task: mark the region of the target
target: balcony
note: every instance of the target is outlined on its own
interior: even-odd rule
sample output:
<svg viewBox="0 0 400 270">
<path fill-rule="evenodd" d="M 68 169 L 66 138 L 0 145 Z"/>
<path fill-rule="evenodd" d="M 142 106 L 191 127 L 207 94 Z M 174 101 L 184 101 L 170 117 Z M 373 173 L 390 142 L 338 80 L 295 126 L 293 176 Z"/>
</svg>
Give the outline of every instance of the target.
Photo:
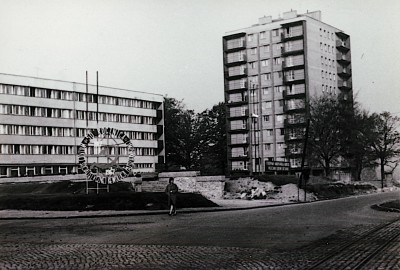
<svg viewBox="0 0 400 270">
<path fill-rule="evenodd" d="M 231 133 L 247 133 L 249 132 L 249 128 L 248 126 L 250 125 L 246 124 L 240 127 L 232 127 L 228 130 L 230 134 Z"/>
<path fill-rule="evenodd" d="M 230 68 L 224 73 L 225 77 L 230 79 L 239 78 L 247 76 L 247 68 L 243 66 L 240 66 L 236 67 L 232 67 Z"/>
<path fill-rule="evenodd" d="M 337 40 L 336 41 L 336 48 L 341 51 L 346 52 L 350 50 L 350 42 L 348 40 L 346 41 L 339 39 Z"/>
<path fill-rule="evenodd" d="M 337 71 L 338 75 L 345 78 L 349 78 L 351 76 L 352 72 L 351 67 L 350 65 L 346 67 L 344 67 L 340 65 L 338 65 L 338 67 Z"/>
<path fill-rule="evenodd" d="M 286 99 L 294 99 L 305 98 L 306 96 L 305 89 L 301 89 L 303 90 L 290 91 L 286 90 L 283 91 L 283 98 Z"/>
<path fill-rule="evenodd" d="M 250 139 L 246 138 L 242 140 L 237 140 L 229 143 L 229 146 L 239 147 L 240 146 L 245 146 L 249 145 L 249 140 Z"/>
<path fill-rule="evenodd" d="M 351 60 L 350 52 L 346 54 L 341 52 L 337 52 L 336 57 L 337 62 L 340 63 L 340 64 L 345 66 L 350 64 Z"/>
<path fill-rule="evenodd" d="M 289 46 L 286 45 L 281 48 L 281 54 L 285 56 L 289 55 L 300 54 L 300 53 L 303 54 L 304 52 L 304 50 L 303 43 L 299 43 L 301 44 L 296 44 Z"/>
<path fill-rule="evenodd" d="M 287 127 L 305 126 L 306 122 L 304 117 L 298 117 L 294 118 L 288 118 L 284 120 L 284 126 Z"/>
<path fill-rule="evenodd" d="M 302 155 L 303 150 L 299 148 L 295 148 L 289 149 L 291 148 L 286 148 L 285 151 L 285 156 L 288 157 L 293 157 Z"/>
<path fill-rule="evenodd" d="M 246 63 L 247 61 L 247 55 L 243 53 L 244 54 L 236 54 L 229 56 L 224 57 L 224 64 L 229 67 L 237 65 Z"/>
<path fill-rule="evenodd" d="M 223 41 L 224 51 L 229 52 L 240 50 L 242 50 L 246 48 L 246 37 L 245 39 L 246 33 L 239 33 L 234 35 L 224 37 Z"/>
<path fill-rule="evenodd" d="M 243 100 L 228 100 L 226 103 L 227 106 L 229 107 L 243 105 L 247 105 L 248 103 L 248 99 L 246 98 Z"/>
<path fill-rule="evenodd" d="M 286 60 L 282 61 L 282 68 L 285 70 L 299 68 L 303 68 L 304 66 L 304 60 L 302 56 L 301 58 L 292 60 Z"/>
<path fill-rule="evenodd" d="M 352 81 L 350 80 L 343 80 L 339 79 L 338 82 L 338 88 L 342 90 L 351 90 L 352 88 Z"/>
<path fill-rule="evenodd" d="M 283 107 L 284 108 L 284 112 L 287 113 L 304 112 L 305 112 L 306 108 L 304 103 L 300 103 L 290 104 L 285 103 Z"/>
<path fill-rule="evenodd" d="M 244 160 L 249 160 L 249 156 L 245 154 L 241 155 L 235 156 L 229 156 L 230 161 L 231 160 L 235 160 L 239 161 Z"/>
<path fill-rule="evenodd" d="M 288 83 L 293 83 L 297 82 L 304 81 L 305 77 L 304 74 L 304 70 L 299 70 L 297 73 L 295 69 L 295 72 L 291 73 L 287 72 L 286 71 L 283 77 L 283 83 L 287 84 Z"/>
<path fill-rule="evenodd" d="M 228 111 L 228 113 L 227 118 L 231 120 L 244 118 L 248 118 L 249 116 L 248 109 L 245 109 L 245 111 L 236 113 L 232 113 Z"/>
<path fill-rule="evenodd" d="M 287 41 L 292 40 L 299 39 L 303 38 L 303 31 L 302 27 L 297 27 L 299 28 L 291 28 L 287 29 L 282 33 L 281 34 L 281 40 L 283 41 Z"/>
<path fill-rule="evenodd" d="M 236 91 L 247 90 L 247 81 L 230 81 L 226 84 L 226 88 L 229 91 Z"/>
<path fill-rule="evenodd" d="M 294 134 L 286 133 L 284 136 L 284 138 L 286 142 L 291 141 L 297 141 L 302 140 L 304 139 L 304 135 L 300 134 Z"/>
</svg>

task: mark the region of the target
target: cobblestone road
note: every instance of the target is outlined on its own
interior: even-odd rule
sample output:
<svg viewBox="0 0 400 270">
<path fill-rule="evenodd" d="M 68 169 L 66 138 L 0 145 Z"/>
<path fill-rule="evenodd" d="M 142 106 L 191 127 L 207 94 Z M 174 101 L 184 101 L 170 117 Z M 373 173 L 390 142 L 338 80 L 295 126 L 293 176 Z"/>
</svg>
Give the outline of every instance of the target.
<svg viewBox="0 0 400 270">
<path fill-rule="evenodd" d="M 400 228 L 400 220 L 365 237 L 367 233 L 374 229 L 378 225 L 362 225 L 336 233 L 329 237 L 295 250 L 281 251 L 264 249 L 229 247 L 176 246 L 148 245 L 92 244 L 18 243 L 0 242 L 0 269 L 139 269 L 261 269 L 355 269 L 400 269 L 400 240 L 398 236 Z M 369 260 L 367 264 L 359 264 L 388 239 L 394 239 L 391 243 L 383 248 Z M 324 260 L 324 262 L 313 268 L 317 263 Z"/>
</svg>

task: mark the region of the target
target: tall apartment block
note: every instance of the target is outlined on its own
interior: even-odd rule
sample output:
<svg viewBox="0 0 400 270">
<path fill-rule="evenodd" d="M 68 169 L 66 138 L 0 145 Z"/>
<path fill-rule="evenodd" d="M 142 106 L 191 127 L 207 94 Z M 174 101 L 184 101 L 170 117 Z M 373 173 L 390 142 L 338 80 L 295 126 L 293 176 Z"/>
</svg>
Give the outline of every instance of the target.
<svg viewBox="0 0 400 270">
<path fill-rule="evenodd" d="M 134 167 L 134 172 L 150 173 L 154 172 L 157 163 L 164 163 L 164 142 L 163 97 L 159 95 L 121 89 L 78 83 L 4 74 L 0 74 L 0 177 L 19 177 L 28 176 L 83 173 L 79 166 L 79 156 L 78 149 L 84 137 L 93 130 L 100 130 L 106 128 L 122 131 L 129 137 L 133 145 L 135 154 Z M 129 157 L 127 145 L 112 138 L 107 138 L 108 142 L 97 140 L 97 146 L 94 141 L 86 147 L 86 157 L 99 164 L 105 164 L 110 161 L 118 162 L 125 162 Z"/>
<path fill-rule="evenodd" d="M 295 11 L 283 13 L 283 18 L 273 20 L 271 16 L 260 18 L 258 23 L 250 27 L 228 33 L 223 37 L 224 87 L 227 113 L 228 163 L 230 175 L 236 172 L 252 174 L 269 172 L 271 161 L 289 165 L 293 171 L 301 167 L 302 148 L 310 98 L 316 95 L 334 95 L 343 100 L 352 100 L 351 58 L 350 37 L 342 31 L 321 21 L 321 11 L 299 14 Z"/>
</svg>

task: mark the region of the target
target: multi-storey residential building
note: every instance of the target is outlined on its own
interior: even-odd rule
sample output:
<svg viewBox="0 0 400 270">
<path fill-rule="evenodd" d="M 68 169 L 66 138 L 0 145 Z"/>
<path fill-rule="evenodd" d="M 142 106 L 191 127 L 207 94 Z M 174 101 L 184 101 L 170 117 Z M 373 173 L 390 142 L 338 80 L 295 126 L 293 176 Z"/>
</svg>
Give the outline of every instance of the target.
<svg viewBox="0 0 400 270">
<path fill-rule="evenodd" d="M 71 82 L 61 81 L 5 74 L 0 74 L 0 177 L 34 176 L 38 175 L 82 173 L 79 164 L 79 146 L 86 135 L 108 128 L 124 132 L 129 138 L 135 153 L 134 172 L 154 172 L 156 164 L 164 163 L 163 104 L 163 97 L 159 95 L 121 89 Z M 126 162 L 129 155 L 127 145 L 115 138 L 109 137 L 95 140 L 85 148 L 85 155 L 90 162 L 95 162 L 99 165 L 110 163 Z"/>
<path fill-rule="evenodd" d="M 350 37 L 342 31 L 321 21 L 321 12 L 319 11 L 298 15 L 296 11 L 283 13 L 283 18 L 272 20 L 271 16 L 260 18 L 258 24 L 247 28 L 231 32 L 223 37 L 225 96 L 227 107 L 228 163 L 230 172 L 264 173 L 270 168 L 266 165 L 274 161 L 289 165 L 293 170 L 301 166 L 302 147 L 310 97 L 325 94 L 334 95 L 344 100 L 352 100 Z"/>
</svg>

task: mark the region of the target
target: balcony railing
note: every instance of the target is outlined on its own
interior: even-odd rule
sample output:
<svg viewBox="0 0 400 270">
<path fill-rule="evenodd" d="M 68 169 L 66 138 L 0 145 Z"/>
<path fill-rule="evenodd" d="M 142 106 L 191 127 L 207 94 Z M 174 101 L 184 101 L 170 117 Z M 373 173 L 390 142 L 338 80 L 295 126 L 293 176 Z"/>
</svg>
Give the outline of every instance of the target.
<svg viewBox="0 0 400 270">
<path fill-rule="evenodd" d="M 340 64 L 347 65 L 350 63 L 351 59 L 350 54 L 340 53 L 342 52 L 337 52 L 336 57 L 336 59 Z"/>
<path fill-rule="evenodd" d="M 247 81 L 232 81 L 228 83 L 228 90 L 234 90 L 247 89 Z"/>
<path fill-rule="evenodd" d="M 228 112 L 228 118 L 241 118 L 245 117 L 248 118 L 249 114 L 248 109 L 243 110 L 245 111 L 238 111 Z"/>
<path fill-rule="evenodd" d="M 338 80 L 338 88 L 344 90 L 350 90 L 352 87 L 352 83 L 349 79 L 348 81 L 342 80 Z"/>
<path fill-rule="evenodd" d="M 246 39 L 243 37 L 235 39 L 227 40 L 225 44 L 225 50 L 229 51 L 232 50 L 244 49 L 246 46 Z"/>
<path fill-rule="evenodd" d="M 230 145 L 245 145 L 249 144 L 249 140 L 250 139 L 246 138 L 242 140 L 234 140 L 230 142 Z"/>
<path fill-rule="evenodd" d="M 304 72 L 297 72 L 295 73 L 285 74 L 283 78 L 283 82 L 285 83 L 297 81 L 302 80 L 304 80 L 305 76 L 304 77 Z"/>
<path fill-rule="evenodd" d="M 304 48 L 302 43 L 298 44 L 294 44 L 290 46 L 286 45 L 281 48 L 281 53 L 283 54 L 287 54 L 298 53 L 303 52 Z"/>
<path fill-rule="evenodd" d="M 248 68 L 240 66 L 242 67 L 229 68 L 227 76 L 229 77 L 242 76 L 247 75 L 247 69 Z"/>
<path fill-rule="evenodd" d="M 342 76 L 346 76 L 347 77 L 351 76 L 352 73 L 351 66 L 344 67 L 340 65 L 338 65 L 338 70 L 337 68 L 338 75 Z"/>
<path fill-rule="evenodd" d="M 339 50 L 346 51 L 350 50 L 350 45 L 349 41 L 344 41 L 339 39 L 337 40 L 336 41 L 336 48 Z"/>
<path fill-rule="evenodd" d="M 237 55 L 227 56 L 226 60 L 226 64 L 231 64 L 245 62 L 247 61 L 247 57 L 246 54 L 239 54 L 241 55 Z"/>
<path fill-rule="evenodd" d="M 302 66 L 304 65 L 304 61 L 303 57 L 300 58 L 291 60 L 285 59 L 287 60 L 282 61 L 282 67 L 285 68 L 289 68 L 293 67 Z"/>
<path fill-rule="evenodd" d="M 301 28 L 297 29 L 290 29 L 290 31 L 289 32 L 283 31 L 285 32 L 281 33 L 281 39 L 284 40 L 299 38 L 303 36 L 303 29 Z"/>
<path fill-rule="evenodd" d="M 285 139 L 285 141 L 296 140 L 303 140 L 304 138 L 304 136 L 300 134 L 290 134 L 286 133 L 284 137 Z"/>
<path fill-rule="evenodd" d="M 294 118 L 288 118 L 284 120 L 284 124 L 285 126 L 292 125 L 302 125 L 306 123 L 305 118 L 303 117 L 298 117 Z"/>
</svg>

